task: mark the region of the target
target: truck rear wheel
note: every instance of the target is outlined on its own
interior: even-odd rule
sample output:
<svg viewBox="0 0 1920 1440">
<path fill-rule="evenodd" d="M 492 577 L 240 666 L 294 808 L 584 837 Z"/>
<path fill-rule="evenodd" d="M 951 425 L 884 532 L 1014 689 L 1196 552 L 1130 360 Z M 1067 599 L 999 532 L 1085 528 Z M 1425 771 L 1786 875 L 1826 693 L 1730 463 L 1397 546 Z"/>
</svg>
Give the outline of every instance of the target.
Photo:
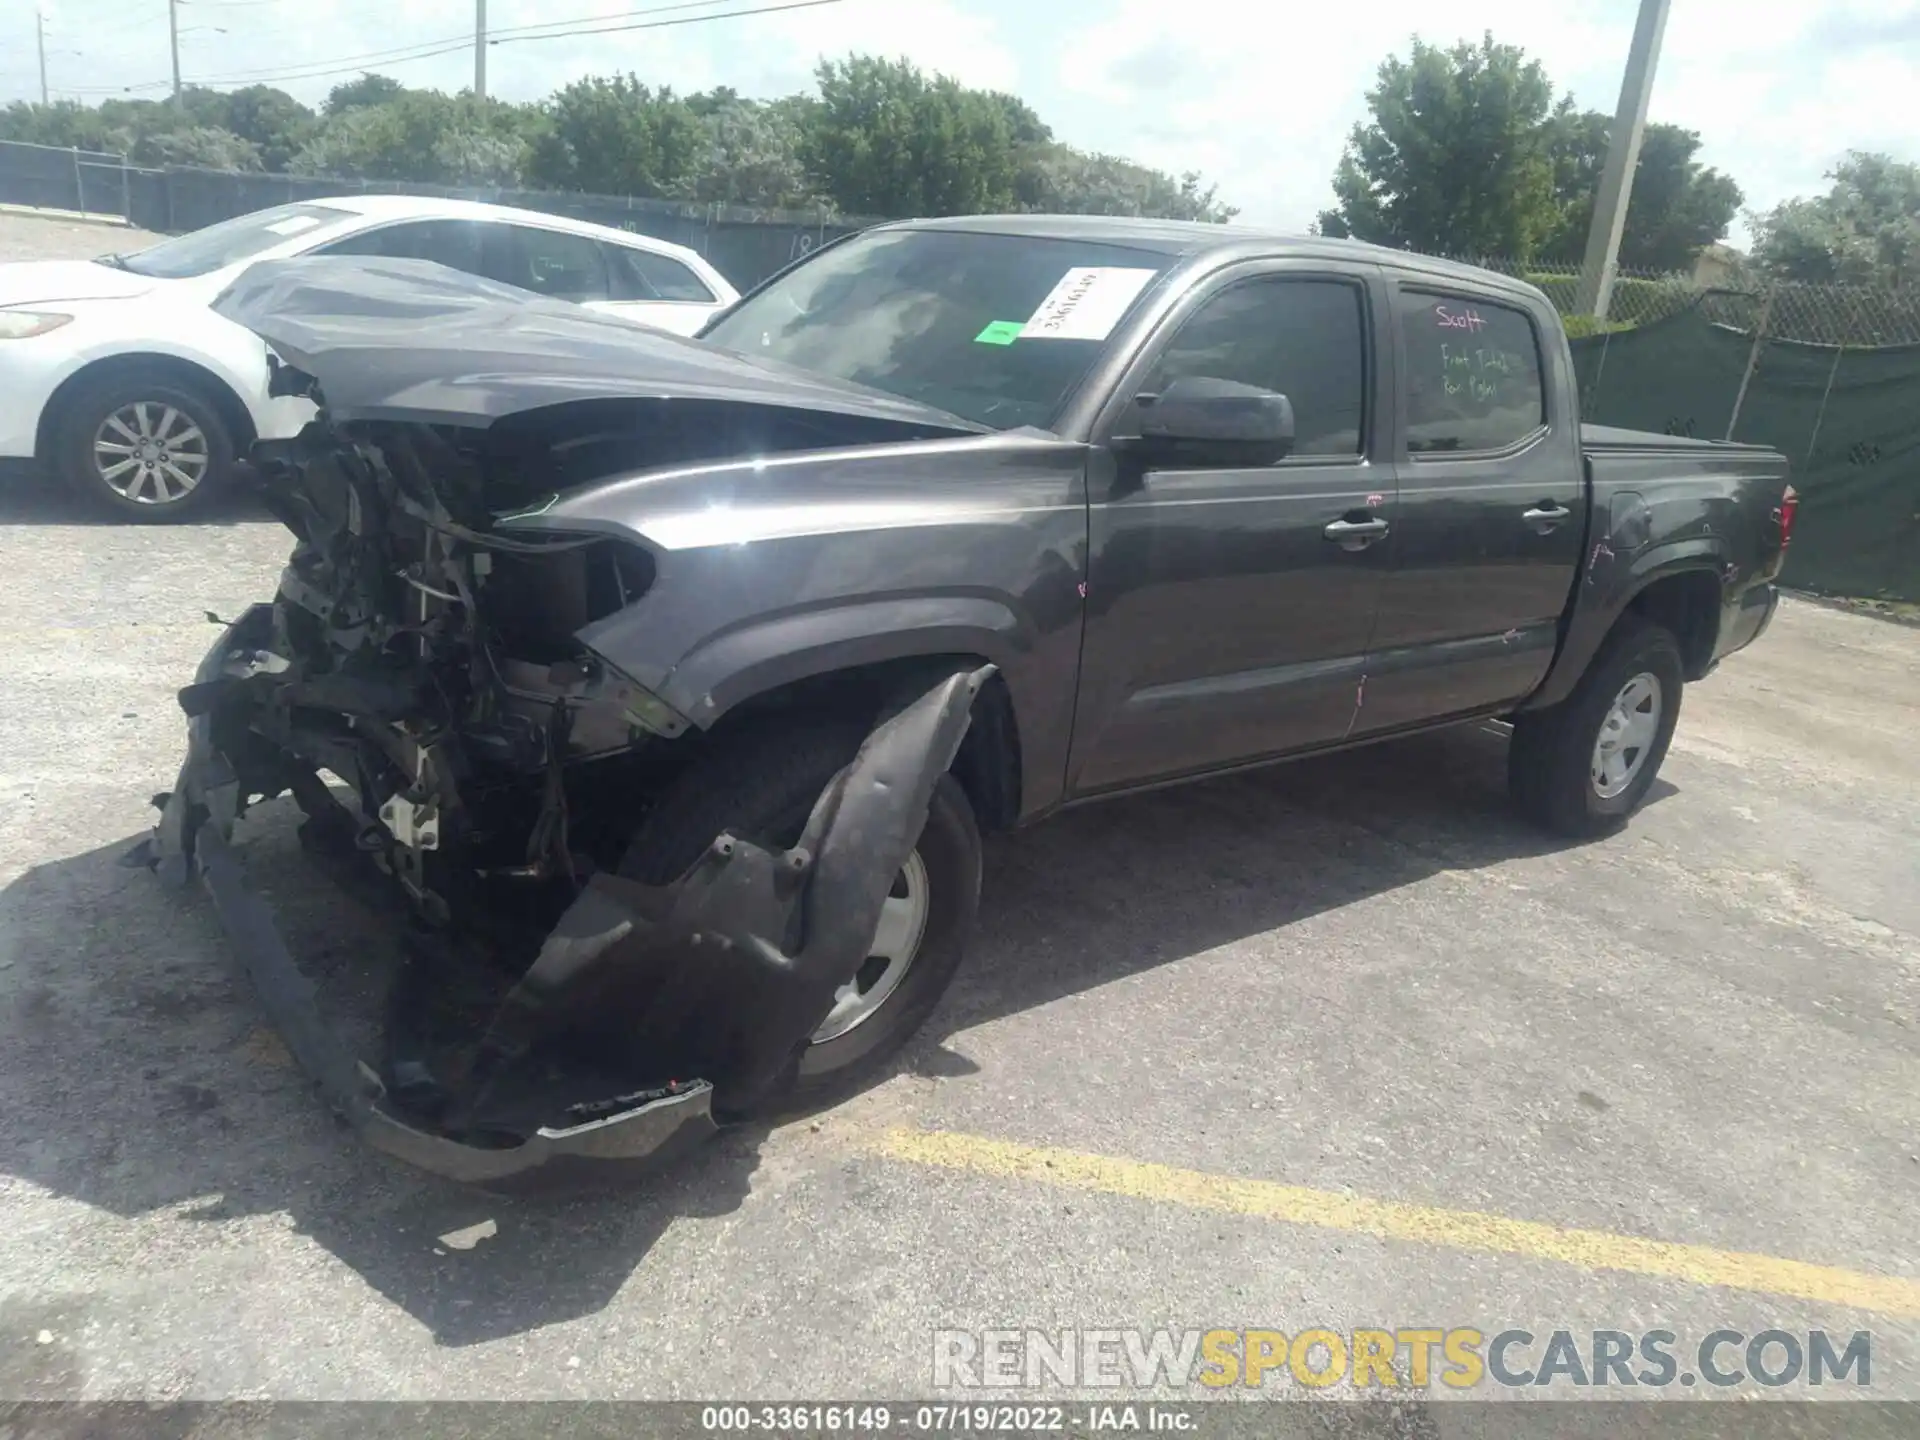
<svg viewBox="0 0 1920 1440">
<path fill-rule="evenodd" d="M 926 1020 L 958 968 L 978 907 L 982 863 L 980 834 L 968 797 L 950 774 L 939 779 L 919 843 L 896 876 L 869 954 L 810 1040 L 794 1055 L 784 1082 L 754 1112 L 773 1114 L 808 1108 L 842 1097 L 872 1078 Z M 815 722 L 785 720 L 726 737 L 677 776 L 631 839 L 618 869 L 625 877 L 665 885 L 684 873 L 723 829 L 761 845 L 785 847 L 796 842 L 816 800 L 838 772 L 852 761 L 866 733 L 865 727 L 826 719 Z"/>
<path fill-rule="evenodd" d="M 1668 630 L 1631 614 L 1620 620 L 1567 700 L 1554 707 L 1516 715 L 1508 760 L 1509 790 L 1519 811 L 1555 833 L 1577 838 L 1597 837 L 1618 830 L 1643 801 L 1666 755 L 1678 716 L 1685 679 L 1679 644 Z"/>
</svg>

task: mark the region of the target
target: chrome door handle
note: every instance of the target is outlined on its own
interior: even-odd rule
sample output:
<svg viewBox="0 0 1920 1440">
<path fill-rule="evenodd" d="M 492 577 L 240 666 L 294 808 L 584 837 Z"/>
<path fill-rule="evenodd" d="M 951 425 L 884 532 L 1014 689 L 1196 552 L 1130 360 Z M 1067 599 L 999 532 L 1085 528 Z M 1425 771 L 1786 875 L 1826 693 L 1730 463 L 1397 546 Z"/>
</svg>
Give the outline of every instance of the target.
<svg viewBox="0 0 1920 1440">
<path fill-rule="evenodd" d="M 1572 513 L 1569 509 L 1554 502 L 1547 502 L 1523 512 L 1523 518 L 1536 532 L 1543 535 L 1549 533 L 1570 517 Z"/>
<path fill-rule="evenodd" d="M 1372 519 L 1365 521 L 1354 521 L 1340 520 L 1328 524 L 1323 531 L 1324 538 L 1339 544 L 1344 551 L 1355 552 L 1364 549 L 1375 541 L 1387 535 L 1389 529 L 1388 522 L 1382 519 Z"/>
</svg>

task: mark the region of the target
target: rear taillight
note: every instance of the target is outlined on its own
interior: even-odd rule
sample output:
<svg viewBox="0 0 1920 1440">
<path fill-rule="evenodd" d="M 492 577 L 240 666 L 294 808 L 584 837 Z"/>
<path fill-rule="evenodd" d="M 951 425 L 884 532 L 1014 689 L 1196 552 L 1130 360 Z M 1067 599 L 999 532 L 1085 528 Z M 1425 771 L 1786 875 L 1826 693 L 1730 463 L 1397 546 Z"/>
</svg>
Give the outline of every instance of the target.
<svg viewBox="0 0 1920 1440">
<path fill-rule="evenodd" d="M 1784 550 L 1790 542 L 1796 516 L 1799 499 L 1796 489 L 1788 484 L 1775 514 L 1779 524 L 1781 548 Z"/>
</svg>

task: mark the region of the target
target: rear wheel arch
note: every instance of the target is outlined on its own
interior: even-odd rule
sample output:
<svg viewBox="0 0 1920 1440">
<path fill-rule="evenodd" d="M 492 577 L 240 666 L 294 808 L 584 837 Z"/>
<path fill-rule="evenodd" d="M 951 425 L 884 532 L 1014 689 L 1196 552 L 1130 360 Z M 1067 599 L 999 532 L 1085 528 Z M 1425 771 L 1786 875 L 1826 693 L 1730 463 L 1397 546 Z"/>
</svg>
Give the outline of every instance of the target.
<svg viewBox="0 0 1920 1440">
<path fill-rule="evenodd" d="M 1543 685 L 1516 709 L 1516 713 L 1530 713 L 1563 704 L 1601 654 L 1610 639 L 1629 623 L 1653 623 L 1673 634 L 1681 652 L 1685 678 L 1692 681 L 1706 675 L 1718 644 L 1723 594 L 1720 578 L 1724 557 L 1713 541 L 1691 541 L 1680 551 L 1669 549 L 1637 563 L 1632 576 L 1599 590 L 1583 585 L 1576 592 L 1558 656 Z"/>
<path fill-rule="evenodd" d="M 1634 592 L 1615 624 L 1616 629 L 1627 616 L 1636 616 L 1669 631 L 1679 644 L 1687 680 L 1699 680 L 1709 668 L 1718 642 L 1723 594 L 1718 573 L 1704 565 L 1671 571 L 1655 578 Z"/>
</svg>

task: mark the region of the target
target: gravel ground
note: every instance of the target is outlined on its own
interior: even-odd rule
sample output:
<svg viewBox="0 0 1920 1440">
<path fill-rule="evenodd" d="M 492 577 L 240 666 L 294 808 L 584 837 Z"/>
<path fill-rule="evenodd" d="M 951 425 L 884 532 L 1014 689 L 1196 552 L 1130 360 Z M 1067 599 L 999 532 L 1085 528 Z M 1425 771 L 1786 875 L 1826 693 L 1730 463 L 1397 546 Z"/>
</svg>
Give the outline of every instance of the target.
<svg viewBox="0 0 1920 1440">
<path fill-rule="evenodd" d="M 1920 1164 L 1920 751 L 1920 632 L 1789 599 L 1766 638 L 1691 690 L 1654 800 L 1623 836 L 1570 849 L 1510 819 L 1501 793 L 1502 738 L 1475 727 L 1087 809 L 990 845 L 982 932 L 952 993 L 891 1078 L 816 1120 L 732 1135 L 660 1181 L 621 1195 L 547 1203 L 500 1200 L 417 1176 L 358 1148 L 327 1119 L 266 1028 L 205 903 L 117 865 L 178 765 L 183 729 L 172 697 L 215 634 L 206 621 L 271 590 L 288 538 L 249 514 L 157 531 L 80 523 L 53 493 L 0 492 L 0 1091 L 0 1397 L 689 1398 L 928 1394 L 934 1328 L 1441 1326 L 1534 1330 L 1872 1330 L 1874 1395 L 1919 1397 L 1920 1259 L 1913 1242 Z M 252 825 L 252 863 L 304 961 L 346 995 L 368 994 L 380 937 L 365 917 L 307 880 L 280 810 Z M 1457 1406 L 1393 1413 L 1409 1434 L 1460 1434 Z M 464 1250 L 438 1238 L 486 1221 L 495 1233 Z"/>
<path fill-rule="evenodd" d="M 97 220 L 53 218 L 22 211 L 16 207 L 0 206 L 0 260 L 84 259 L 107 253 L 129 252 L 160 241 L 164 236 L 128 226 Z"/>
</svg>

